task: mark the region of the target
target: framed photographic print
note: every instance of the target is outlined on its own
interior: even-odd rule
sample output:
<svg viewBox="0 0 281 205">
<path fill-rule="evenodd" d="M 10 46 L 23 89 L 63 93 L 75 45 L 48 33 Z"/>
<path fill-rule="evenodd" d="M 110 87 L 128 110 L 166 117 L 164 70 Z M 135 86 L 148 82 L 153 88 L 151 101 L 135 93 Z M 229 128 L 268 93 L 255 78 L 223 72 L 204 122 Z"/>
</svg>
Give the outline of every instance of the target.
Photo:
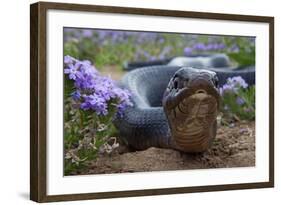
<svg viewBox="0 0 281 205">
<path fill-rule="evenodd" d="M 30 148 L 30 195 L 32 201 L 44 202 L 184 193 L 274 187 L 274 21 L 273 17 L 132 8 L 40 2 L 31 5 L 30 20 L 30 61 L 31 91 L 30 114 L 31 123 Z"/>
</svg>

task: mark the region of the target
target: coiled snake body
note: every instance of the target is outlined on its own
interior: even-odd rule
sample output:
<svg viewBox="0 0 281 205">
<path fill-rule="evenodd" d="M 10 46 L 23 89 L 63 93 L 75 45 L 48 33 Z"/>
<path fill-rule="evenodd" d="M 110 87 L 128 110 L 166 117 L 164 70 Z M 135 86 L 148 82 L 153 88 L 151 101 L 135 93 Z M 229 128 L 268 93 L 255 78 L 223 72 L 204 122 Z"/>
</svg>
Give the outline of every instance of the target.
<svg viewBox="0 0 281 205">
<path fill-rule="evenodd" d="M 218 91 L 218 78 L 216 73 L 212 71 L 196 69 L 189 67 L 165 66 L 153 66 L 138 69 L 127 73 L 123 78 L 121 82 L 121 86 L 131 91 L 132 95 L 133 106 L 126 109 L 123 117 L 115 120 L 115 124 L 119 131 L 122 138 L 132 147 L 138 150 L 142 150 L 151 147 L 157 147 L 177 149 L 186 152 L 201 152 L 206 150 L 211 144 L 216 134 L 216 119 L 218 111 L 220 99 Z"/>
</svg>

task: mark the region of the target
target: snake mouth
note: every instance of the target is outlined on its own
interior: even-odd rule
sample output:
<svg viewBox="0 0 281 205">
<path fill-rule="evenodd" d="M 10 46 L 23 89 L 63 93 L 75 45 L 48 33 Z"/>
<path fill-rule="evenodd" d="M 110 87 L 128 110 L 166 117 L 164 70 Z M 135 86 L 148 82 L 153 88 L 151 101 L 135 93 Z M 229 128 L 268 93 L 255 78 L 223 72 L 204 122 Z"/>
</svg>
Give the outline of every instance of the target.
<svg viewBox="0 0 281 205">
<path fill-rule="evenodd" d="M 191 80 L 181 89 L 172 89 L 165 97 L 163 101 L 163 105 L 168 121 L 170 127 L 171 135 L 177 149 L 187 152 L 203 152 L 209 148 L 216 134 L 216 119 L 219 107 L 220 97 L 217 89 L 209 78 L 199 76 Z"/>
</svg>

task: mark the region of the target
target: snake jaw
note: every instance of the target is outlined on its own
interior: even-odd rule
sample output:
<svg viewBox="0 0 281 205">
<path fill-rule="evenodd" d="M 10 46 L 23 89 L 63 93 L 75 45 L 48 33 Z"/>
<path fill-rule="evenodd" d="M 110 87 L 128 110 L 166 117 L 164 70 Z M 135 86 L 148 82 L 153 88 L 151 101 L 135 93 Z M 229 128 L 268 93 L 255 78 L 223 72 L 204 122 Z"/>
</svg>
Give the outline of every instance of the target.
<svg viewBox="0 0 281 205">
<path fill-rule="evenodd" d="M 180 102 L 171 112 L 173 113 L 170 118 L 169 122 L 173 139 L 180 150 L 187 152 L 202 152 L 209 148 L 211 141 L 215 137 L 212 128 L 216 120 L 217 112 L 217 103 L 214 97 L 206 94 L 200 95 L 195 94 L 185 99 L 181 104 Z M 184 101 L 188 106 L 183 104 Z"/>
<path fill-rule="evenodd" d="M 215 83 L 213 83 L 212 75 L 207 75 L 201 69 L 200 73 L 193 73 L 192 78 L 188 75 L 190 81 L 185 81 L 181 84 L 185 87 L 182 87 L 175 92 L 172 88 L 173 78 L 170 82 L 163 99 L 163 106 L 167 117 L 171 132 L 172 138 L 175 143 L 175 148 L 185 152 L 203 152 L 209 148 L 216 134 L 216 119 L 218 111 L 220 99 Z M 181 73 L 185 73 L 182 70 Z"/>
</svg>

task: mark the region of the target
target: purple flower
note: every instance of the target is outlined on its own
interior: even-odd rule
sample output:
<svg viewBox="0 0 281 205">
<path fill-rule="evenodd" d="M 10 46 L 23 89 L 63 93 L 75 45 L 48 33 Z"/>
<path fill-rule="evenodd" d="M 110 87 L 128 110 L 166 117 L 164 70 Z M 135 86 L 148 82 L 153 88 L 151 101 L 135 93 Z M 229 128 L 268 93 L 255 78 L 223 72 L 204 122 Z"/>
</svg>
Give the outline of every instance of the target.
<svg viewBox="0 0 281 205">
<path fill-rule="evenodd" d="M 74 84 L 76 88 L 81 89 L 92 89 L 94 85 L 95 77 L 94 75 L 88 75 L 86 71 L 81 70 L 79 71 L 78 71 L 76 76 L 78 77 L 75 80 Z"/>
<path fill-rule="evenodd" d="M 206 50 L 206 47 L 204 43 L 197 43 L 193 45 L 193 49 L 195 50 L 202 51 Z"/>
<path fill-rule="evenodd" d="M 206 45 L 206 50 L 215 50 L 215 44 L 210 43 Z"/>
<path fill-rule="evenodd" d="M 126 109 L 126 108 L 129 106 L 124 103 L 121 103 L 117 105 L 117 116 L 121 118 L 124 116 L 124 113 Z"/>
<path fill-rule="evenodd" d="M 162 36 L 161 38 L 159 38 L 158 42 L 161 44 L 165 42 L 165 40 Z"/>
<path fill-rule="evenodd" d="M 69 79 L 75 80 L 76 78 L 76 74 L 77 76 L 79 64 L 76 63 L 75 65 L 71 64 L 70 63 L 66 69 L 64 69 L 64 73 L 69 75 Z"/>
<path fill-rule="evenodd" d="M 91 30 L 85 29 L 87 30 L 83 30 L 82 33 L 84 37 L 89 38 L 93 35 L 93 31 Z"/>
<path fill-rule="evenodd" d="M 225 49 L 225 47 L 226 47 L 224 43 L 210 43 L 206 44 L 202 43 L 197 43 L 193 45 L 193 50 L 200 51 L 219 51 Z"/>
<path fill-rule="evenodd" d="M 236 103 L 239 105 L 243 105 L 245 102 L 243 98 L 239 97 L 236 98 Z"/>
<path fill-rule="evenodd" d="M 228 78 L 226 84 L 225 84 L 221 87 L 219 89 L 220 95 L 222 96 L 227 93 L 233 93 L 237 94 L 238 90 L 242 88 L 244 89 L 248 87 L 248 85 L 245 81 L 241 76 L 235 76 L 237 77 Z"/>
<path fill-rule="evenodd" d="M 230 48 L 230 50 L 229 48 L 230 52 L 237 53 L 241 50 L 240 49 L 238 45 L 237 44 L 233 44 Z"/>
<path fill-rule="evenodd" d="M 238 86 L 243 88 L 247 88 L 248 86 L 248 85 L 245 81 L 241 76 L 234 76 L 236 77 L 229 78 L 227 79 L 227 83 L 230 84 L 235 85 L 233 86 Z"/>
<path fill-rule="evenodd" d="M 222 50 L 226 47 L 224 43 L 216 43 L 212 45 L 212 49 L 210 50 Z"/>
<path fill-rule="evenodd" d="M 218 49 L 222 50 L 226 48 L 226 45 L 224 43 L 220 43 L 219 45 L 218 43 Z"/>
<path fill-rule="evenodd" d="M 224 84 L 223 87 L 220 88 L 219 91 L 221 95 L 224 95 L 226 93 L 236 93 L 237 92 L 237 88 L 236 88 L 231 84 Z"/>
<path fill-rule="evenodd" d="M 105 86 L 101 83 L 100 84 L 96 84 L 94 87 L 94 89 L 95 93 L 101 96 L 107 101 L 109 101 L 112 96 L 111 94 L 112 94 L 109 88 Z"/>
<path fill-rule="evenodd" d="M 96 111 L 97 115 L 106 115 L 108 113 L 106 101 L 103 97 L 96 94 L 93 94 L 88 96 L 86 95 L 83 96 L 84 100 L 84 101 L 81 105 L 81 109 L 86 110 L 87 110 L 91 109 Z"/>
<path fill-rule="evenodd" d="M 151 57 L 151 56 L 147 51 L 143 51 L 143 55 L 146 59 L 150 59 Z"/>
<path fill-rule="evenodd" d="M 118 109 L 116 114 L 121 116 L 124 111 L 128 106 L 132 106 L 130 99 L 131 94 L 128 90 L 122 89 L 116 86 L 114 82 L 111 78 L 106 76 L 102 76 L 96 69 L 89 61 L 80 61 L 69 56 L 65 58 L 65 66 L 64 73 L 68 75 L 69 79 L 73 80 L 75 85 L 76 89 L 71 95 L 78 105 L 80 104 L 80 108 L 83 110 L 90 110 L 94 111 L 98 115 L 107 115 L 110 106 L 114 106 Z"/>
<path fill-rule="evenodd" d="M 185 47 L 184 50 L 184 55 L 186 56 L 190 56 L 192 54 L 193 50 L 193 49 L 189 47 Z"/>
<path fill-rule="evenodd" d="M 117 97 L 119 98 L 120 102 L 128 102 L 126 103 L 130 104 L 130 98 L 131 94 L 130 93 L 127 89 L 115 88 L 114 91 Z"/>
<path fill-rule="evenodd" d="M 80 92 L 77 90 L 75 91 L 71 94 L 71 95 L 73 99 L 77 101 L 78 100 L 80 100 L 81 96 Z"/>
<path fill-rule="evenodd" d="M 68 55 L 64 56 L 64 63 L 67 64 L 71 64 L 76 60 L 74 58 Z"/>
</svg>

